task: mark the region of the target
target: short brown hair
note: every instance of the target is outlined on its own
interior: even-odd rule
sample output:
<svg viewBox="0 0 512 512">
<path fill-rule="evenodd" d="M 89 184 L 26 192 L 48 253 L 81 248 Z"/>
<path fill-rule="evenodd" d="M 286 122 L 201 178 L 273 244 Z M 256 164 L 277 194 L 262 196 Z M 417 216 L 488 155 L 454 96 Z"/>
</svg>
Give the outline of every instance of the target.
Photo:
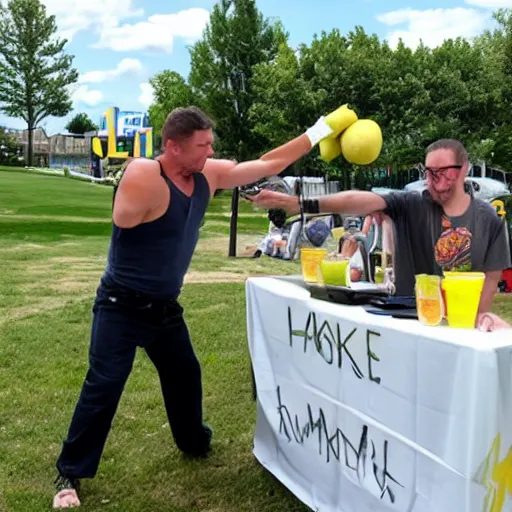
<svg viewBox="0 0 512 512">
<path fill-rule="evenodd" d="M 185 139 L 193 135 L 195 131 L 212 129 L 214 125 L 213 121 L 201 110 L 196 107 L 192 106 L 190 107 L 179 107 L 173 110 L 168 116 L 162 128 L 161 136 L 163 145 L 169 140 L 180 140 Z"/>
<path fill-rule="evenodd" d="M 428 146 L 426 152 L 427 156 L 431 152 L 442 149 L 447 149 L 452 151 L 458 164 L 464 164 L 468 162 L 469 158 L 468 153 L 464 146 L 460 141 L 453 139 L 441 139 L 436 141 Z"/>
</svg>

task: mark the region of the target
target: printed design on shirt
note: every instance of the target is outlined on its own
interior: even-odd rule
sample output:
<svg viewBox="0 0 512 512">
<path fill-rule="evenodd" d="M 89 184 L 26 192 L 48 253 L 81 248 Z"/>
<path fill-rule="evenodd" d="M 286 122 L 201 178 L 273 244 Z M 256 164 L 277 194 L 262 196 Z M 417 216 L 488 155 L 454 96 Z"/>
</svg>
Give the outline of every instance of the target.
<svg viewBox="0 0 512 512">
<path fill-rule="evenodd" d="M 444 216 L 442 226 L 444 230 L 437 242 L 435 248 L 435 256 L 437 264 L 445 271 L 471 271 L 471 253 L 472 233 L 465 227 L 453 228 L 450 221 Z"/>
</svg>

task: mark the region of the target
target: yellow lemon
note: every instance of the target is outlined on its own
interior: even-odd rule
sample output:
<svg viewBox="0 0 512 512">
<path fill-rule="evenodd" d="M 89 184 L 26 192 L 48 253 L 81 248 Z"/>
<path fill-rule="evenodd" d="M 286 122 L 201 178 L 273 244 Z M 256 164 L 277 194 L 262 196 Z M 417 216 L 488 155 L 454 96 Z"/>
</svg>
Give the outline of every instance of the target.
<svg viewBox="0 0 512 512">
<path fill-rule="evenodd" d="M 337 138 L 342 132 L 358 120 L 358 116 L 353 110 L 349 108 L 348 103 L 340 107 L 327 115 L 324 121 L 332 128 L 333 132 L 328 138 L 333 139 Z"/>
<path fill-rule="evenodd" d="M 367 165 L 373 162 L 379 157 L 383 143 L 382 132 L 379 126 L 375 121 L 367 119 L 358 120 L 347 128 L 341 136 L 341 147 L 343 155 L 348 162 L 358 165 Z"/>
<path fill-rule="evenodd" d="M 330 162 L 341 154 L 341 146 L 339 138 L 331 139 L 333 138 L 327 138 L 320 141 L 319 145 L 320 153 L 320 158 L 326 162 Z"/>
</svg>

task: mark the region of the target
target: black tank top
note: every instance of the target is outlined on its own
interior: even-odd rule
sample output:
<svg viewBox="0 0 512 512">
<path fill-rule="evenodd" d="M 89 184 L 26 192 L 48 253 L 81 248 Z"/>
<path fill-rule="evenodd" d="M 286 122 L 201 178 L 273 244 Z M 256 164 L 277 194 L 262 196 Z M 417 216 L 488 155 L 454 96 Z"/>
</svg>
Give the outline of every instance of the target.
<svg viewBox="0 0 512 512">
<path fill-rule="evenodd" d="M 203 173 L 193 173 L 194 191 L 190 197 L 181 192 L 165 174 L 159 161 L 162 176 L 170 190 L 170 202 L 166 211 L 159 219 L 127 229 L 120 228 L 113 223 L 113 227 L 107 265 L 102 281 L 106 285 L 119 287 L 155 299 L 172 300 L 178 298 L 181 288 L 198 240 L 200 227 L 210 199 L 210 188 Z"/>
</svg>

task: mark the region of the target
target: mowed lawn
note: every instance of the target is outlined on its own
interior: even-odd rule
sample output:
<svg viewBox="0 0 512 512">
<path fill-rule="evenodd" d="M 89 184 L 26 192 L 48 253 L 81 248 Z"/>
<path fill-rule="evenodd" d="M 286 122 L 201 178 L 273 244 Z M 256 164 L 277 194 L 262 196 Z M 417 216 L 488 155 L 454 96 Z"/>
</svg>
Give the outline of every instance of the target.
<svg viewBox="0 0 512 512">
<path fill-rule="evenodd" d="M 69 179 L 0 169 L 0 512 L 36 512 L 50 509 L 55 465 L 87 367 L 87 358 L 92 300 L 106 260 L 109 241 L 112 188 Z M 201 511 L 303 511 L 308 510 L 263 468 L 251 454 L 256 412 L 251 390 L 250 365 L 247 348 L 244 279 L 249 275 L 297 273 L 298 264 L 268 259 L 227 258 L 230 203 L 229 194 L 213 199 L 182 297 L 186 317 L 203 370 L 205 418 L 214 429 L 213 452 L 207 460 L 199 462 L 184 459 L 174 445 L 169 430 L 155 370 L 142 350 L 138 355 L 118 411 L 97 477 L 83 484 L 83 511 L 109 510 L 146 512 Z M 269 226 L 265 215 L 243 201 L 239 223 L 239 253 L 258 242 Z"/>
<path fill-rule="evenodd" d="M 36 512 L 50 509 L 55 463 L 86 371 L 92 299 L 106 261 L 110 230 L 111 188 L 68 179 L 0 169 L 0 479 L 0 512 Z M 227 258 L 230 202 L 230 195 L 222 195 L 212 200 L 181 299 L 203 372 L 205 417 L 215 430 L 212 456 L 201 462 L 185 460 L 174 446 L 168 427 L 156 373 L 143 351 L 138 355 L 119 408 L 97 477 L 83 484 L 84 511 L 184 512 L 309 511 L 262 467 L 251 454 L 256 412 L 251 393 L 250 364 L 247 349 L 244 281 L 248 275 L 299 273 L 299 264 L 268 259 Z M 257 243 L 269 226 L 265 215 L 241 201 L 238 253 Z M 496 300 L 496 311 L 512 320 L 511 301 L 505 295 Z"/>
</svg>

